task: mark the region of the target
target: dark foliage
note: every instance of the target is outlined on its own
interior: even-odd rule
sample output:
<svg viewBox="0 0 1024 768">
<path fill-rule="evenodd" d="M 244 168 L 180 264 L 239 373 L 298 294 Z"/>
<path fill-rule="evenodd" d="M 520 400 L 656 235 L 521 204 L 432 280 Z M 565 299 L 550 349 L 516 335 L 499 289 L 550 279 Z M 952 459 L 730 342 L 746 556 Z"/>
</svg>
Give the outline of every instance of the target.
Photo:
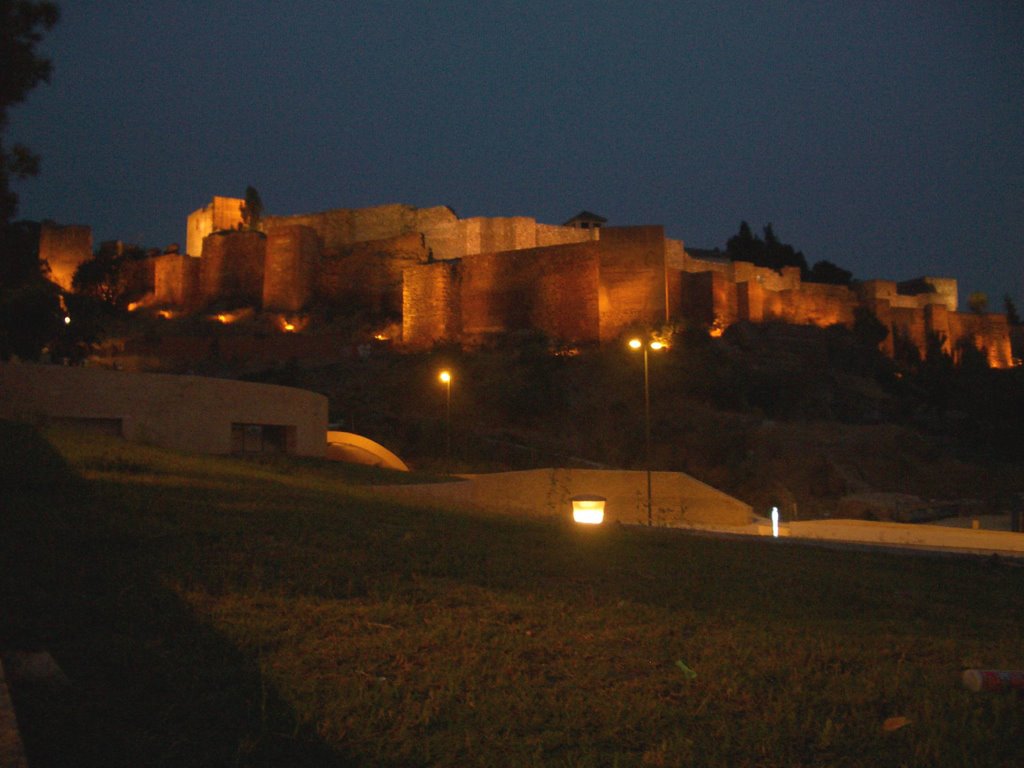
<svg viewBox="0 0 1024 768">
<path fill-rule="evenodd" d="M 73 278 L 73 287 L 76 293 L 89 297 L 104 303 L 115 309 L 124 309 L 135 297 L 130 294 L 129 267 L 132 262 L 142 260 L 146 255 L 144 250 L 136 246 L 122 246 L 114 241 L 103 244 L 90 260 L 80 264 Z"/>
<path fill-rule="evenodd" d="M 753 235 L 749 225 L 744 220 L 740 225 L 739 232 L 727 241 L 726 250 L 731 260 L 751 262 L 756 265 L 771 268 L 781 272 L 784 267 L 798 267 L 803 275 L 807 275 L 809 271 L 805 256 L 791 246 L 778 240 L 770 223 L 763 228 L 764 239 Z"/>
<path fill-rule="evenodd" d="M 241 210 L 242 222 L 242 228 L 251 231 L 257 230 L 261 221 L 263 213 L 263 204 L 259 192 L 251 185 L 246 187 L 244 203 Z"/>
<path fill-rule="evenodd" d="M 26 0 L 0 0 L 0 224 L 7 224 L 17 211 L 17 196 L 10 188 L 11 178 L 21 179 L 36 175 L 39 169 L 39 158 L 23 145 L 16 144 L 8 150 L 3 144 L 3 134 L 7 129 L 9 108 L 23 101 L 29 92 L 41 82 L 48 82 L 51 72 L 50 60 L 36 56 L 36 46 L 42 41 L 42 35 L 56 24 L 59 14 L 56 4 L 49 2 L 30 2 Z"/>
<path fill-rule="evenodd" d="M 848 286 L 850 285 L 853 277 L 852 272 L 844 269 L 826 260 L 822 260 L 815 263 L 806 277 L 806 281 L 810 282 Z"/>
<path fill-rule="evenodd" d="M 1019 315 L 1015 304 L 1012 298 L 1008 293 L 1004 297 L 1004 308 L 1007 320 L 1008 323 L 1012 325 L 1021 325 L 1021 319 Z"/>
</svg>

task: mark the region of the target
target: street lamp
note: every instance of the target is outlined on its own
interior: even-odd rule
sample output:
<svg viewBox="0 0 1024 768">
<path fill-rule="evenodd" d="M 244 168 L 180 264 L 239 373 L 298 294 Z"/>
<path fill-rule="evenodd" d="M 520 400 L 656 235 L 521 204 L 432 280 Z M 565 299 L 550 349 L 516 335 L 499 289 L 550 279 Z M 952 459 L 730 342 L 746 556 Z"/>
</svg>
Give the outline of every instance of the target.
<svg viewBox="0 0 1024 768">
<path fill-rule="evenodd" d="M 445 469 L 446 474 L 450 471 L 451 457 L 451 389 L 452 375 L 449 370 L 445 369 L 439 373 L 439 380 L 445 385 L 446 391 L 446 447 L 445 454 L 446 458 Z"/>
<path fill-rule="evenodd" d="M 645 458 L 647 493 L 647 513 L 648 525 L 652 526 L 652 486 L 651 463 L 650 414 L 649 376 L 648 349 L 657 351 L 666 346 L 660 341 L 652 339 L 646 344 L 639 338 L 632 338 L 628 343 L 630 348 L 635 351 L 643 350 L 644 394 L 645 432 Z"/>
</svg>

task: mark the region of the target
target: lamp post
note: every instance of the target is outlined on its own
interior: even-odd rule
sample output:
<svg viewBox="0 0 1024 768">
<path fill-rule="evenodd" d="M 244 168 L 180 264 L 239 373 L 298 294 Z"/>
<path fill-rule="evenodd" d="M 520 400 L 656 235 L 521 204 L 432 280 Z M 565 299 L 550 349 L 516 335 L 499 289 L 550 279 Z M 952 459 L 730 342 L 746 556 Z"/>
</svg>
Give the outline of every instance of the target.
<svg viewBox="0 0 1024 768">
<path fill-rule="evenodd" d="M 649 373 L 648 350 L 658 351 L 666 346 L 661 342 L 653 339 L 645 343 L 639 338 L 632 338 L 628 343 L 630 348 L 635 351 L 642 350 L 643 354 L 644 395 L 645 435 L 645 460 L 647 495 L 647 512 L 648 526 L 652 526 L 652 484 L 651 461 L 650 416 Z"/>
<path fill-rule="evenodd" d="M 439 373 L 439 380 L 445 385 L 446 391 L 446 400 L 445 421 L 446 425 L 445 458 L 445 474 L 450 473 L 451 457 L 451 387 L 452 375 L 449 370 L 445 369 Z"/>
</svg>

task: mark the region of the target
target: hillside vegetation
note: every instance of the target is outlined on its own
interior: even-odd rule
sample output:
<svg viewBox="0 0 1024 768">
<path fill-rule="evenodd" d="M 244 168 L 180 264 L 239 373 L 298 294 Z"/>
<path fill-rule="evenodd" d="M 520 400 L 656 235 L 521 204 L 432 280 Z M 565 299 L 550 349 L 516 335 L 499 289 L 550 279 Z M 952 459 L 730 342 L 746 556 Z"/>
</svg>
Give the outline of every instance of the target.
<svg viewBox="0 0 1024 768">
<path fill-rule="evenodd" d="M 1024 485 L 1024 369 L 990 370 L 967 359 L 958 369 L 947 357 L 894 363 L 845 328 L 738 325 L 717 340 L 700 333 L 677 333 L 672 348 L 649 356 L 653 469 L 685 471 L 764 510 L 779 504 L 789 516 L 815 517 L 833 514 L 843 495 L 875 491 L 912 494 L 926 500 L 976 500 L 993 512 L 1006 511 Z M 554 355 L 543 338 L 511 337 L 501 346 L 473 353 L 441 348 L 429 354 L 401 355 L 377 346 L 368 357 L 324 367 L 288 365 L 245 374 L 251 378 L 313 389 L 330 397 L 332 418 L 346 428 L 377 439 L 417 467 L 439 469 L 443 460 L 445 404 L 437 373 L 443 367 L 452 367 L 452 431 L 456 467 L 470 472 L 574 464 L 640 469 L 645 456 L 642 358 L 621 344 Z"/>
</svg>

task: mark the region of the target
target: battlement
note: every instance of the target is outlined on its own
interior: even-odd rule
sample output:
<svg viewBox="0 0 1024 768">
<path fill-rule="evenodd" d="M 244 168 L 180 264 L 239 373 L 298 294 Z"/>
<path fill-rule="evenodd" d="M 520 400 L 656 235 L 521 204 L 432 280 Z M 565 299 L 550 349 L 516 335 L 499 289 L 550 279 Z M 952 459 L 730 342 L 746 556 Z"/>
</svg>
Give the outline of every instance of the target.
<svg viewBox="0 0 1024 768">
<path fill-rule="evenodd" d="M 662 226 L 617 227 L 586 211 L 562 225 L 543 224 L 525 216 L 460 218 L 447 206 L 421 208 L 399 204 L 264 218 L 258 232 L 240 232 L 242 199 L 218 197 L 188 217 L 188 255 L 198 257 L 198 271 L 179 258 L 160 257 L 155 276 L 157 302 L 193 308 L 220 301 L 295 313 L 314 300 L 389 316 L 402 314 L 402 344 L 419 349 L 443 341 L 473 345 L 509 331 L 536 330 L 564 343 L 610 343 L 632 327 L 686 320 L 719 332 L 738 321 L 851 326 L 859 308 L 870 309 L 890 331 L 885 347 L 891 354 L 897 334 L 924 351 L 930 335 L 939 335 L 951 351 L 966 339 L 984 351 L 993 366 L 1011 365 L 1009 331 L 1001 315 L 965 315 L 957 312 L 958 290 L 955 278 L 924 277 L 911 281 L 868 280 L 853 287 L 803 282 L 799 268 L 772 269 L 725 258 L 718 252 L 687 251 L 682 241 L 666 238 Z"/>
</svg>

